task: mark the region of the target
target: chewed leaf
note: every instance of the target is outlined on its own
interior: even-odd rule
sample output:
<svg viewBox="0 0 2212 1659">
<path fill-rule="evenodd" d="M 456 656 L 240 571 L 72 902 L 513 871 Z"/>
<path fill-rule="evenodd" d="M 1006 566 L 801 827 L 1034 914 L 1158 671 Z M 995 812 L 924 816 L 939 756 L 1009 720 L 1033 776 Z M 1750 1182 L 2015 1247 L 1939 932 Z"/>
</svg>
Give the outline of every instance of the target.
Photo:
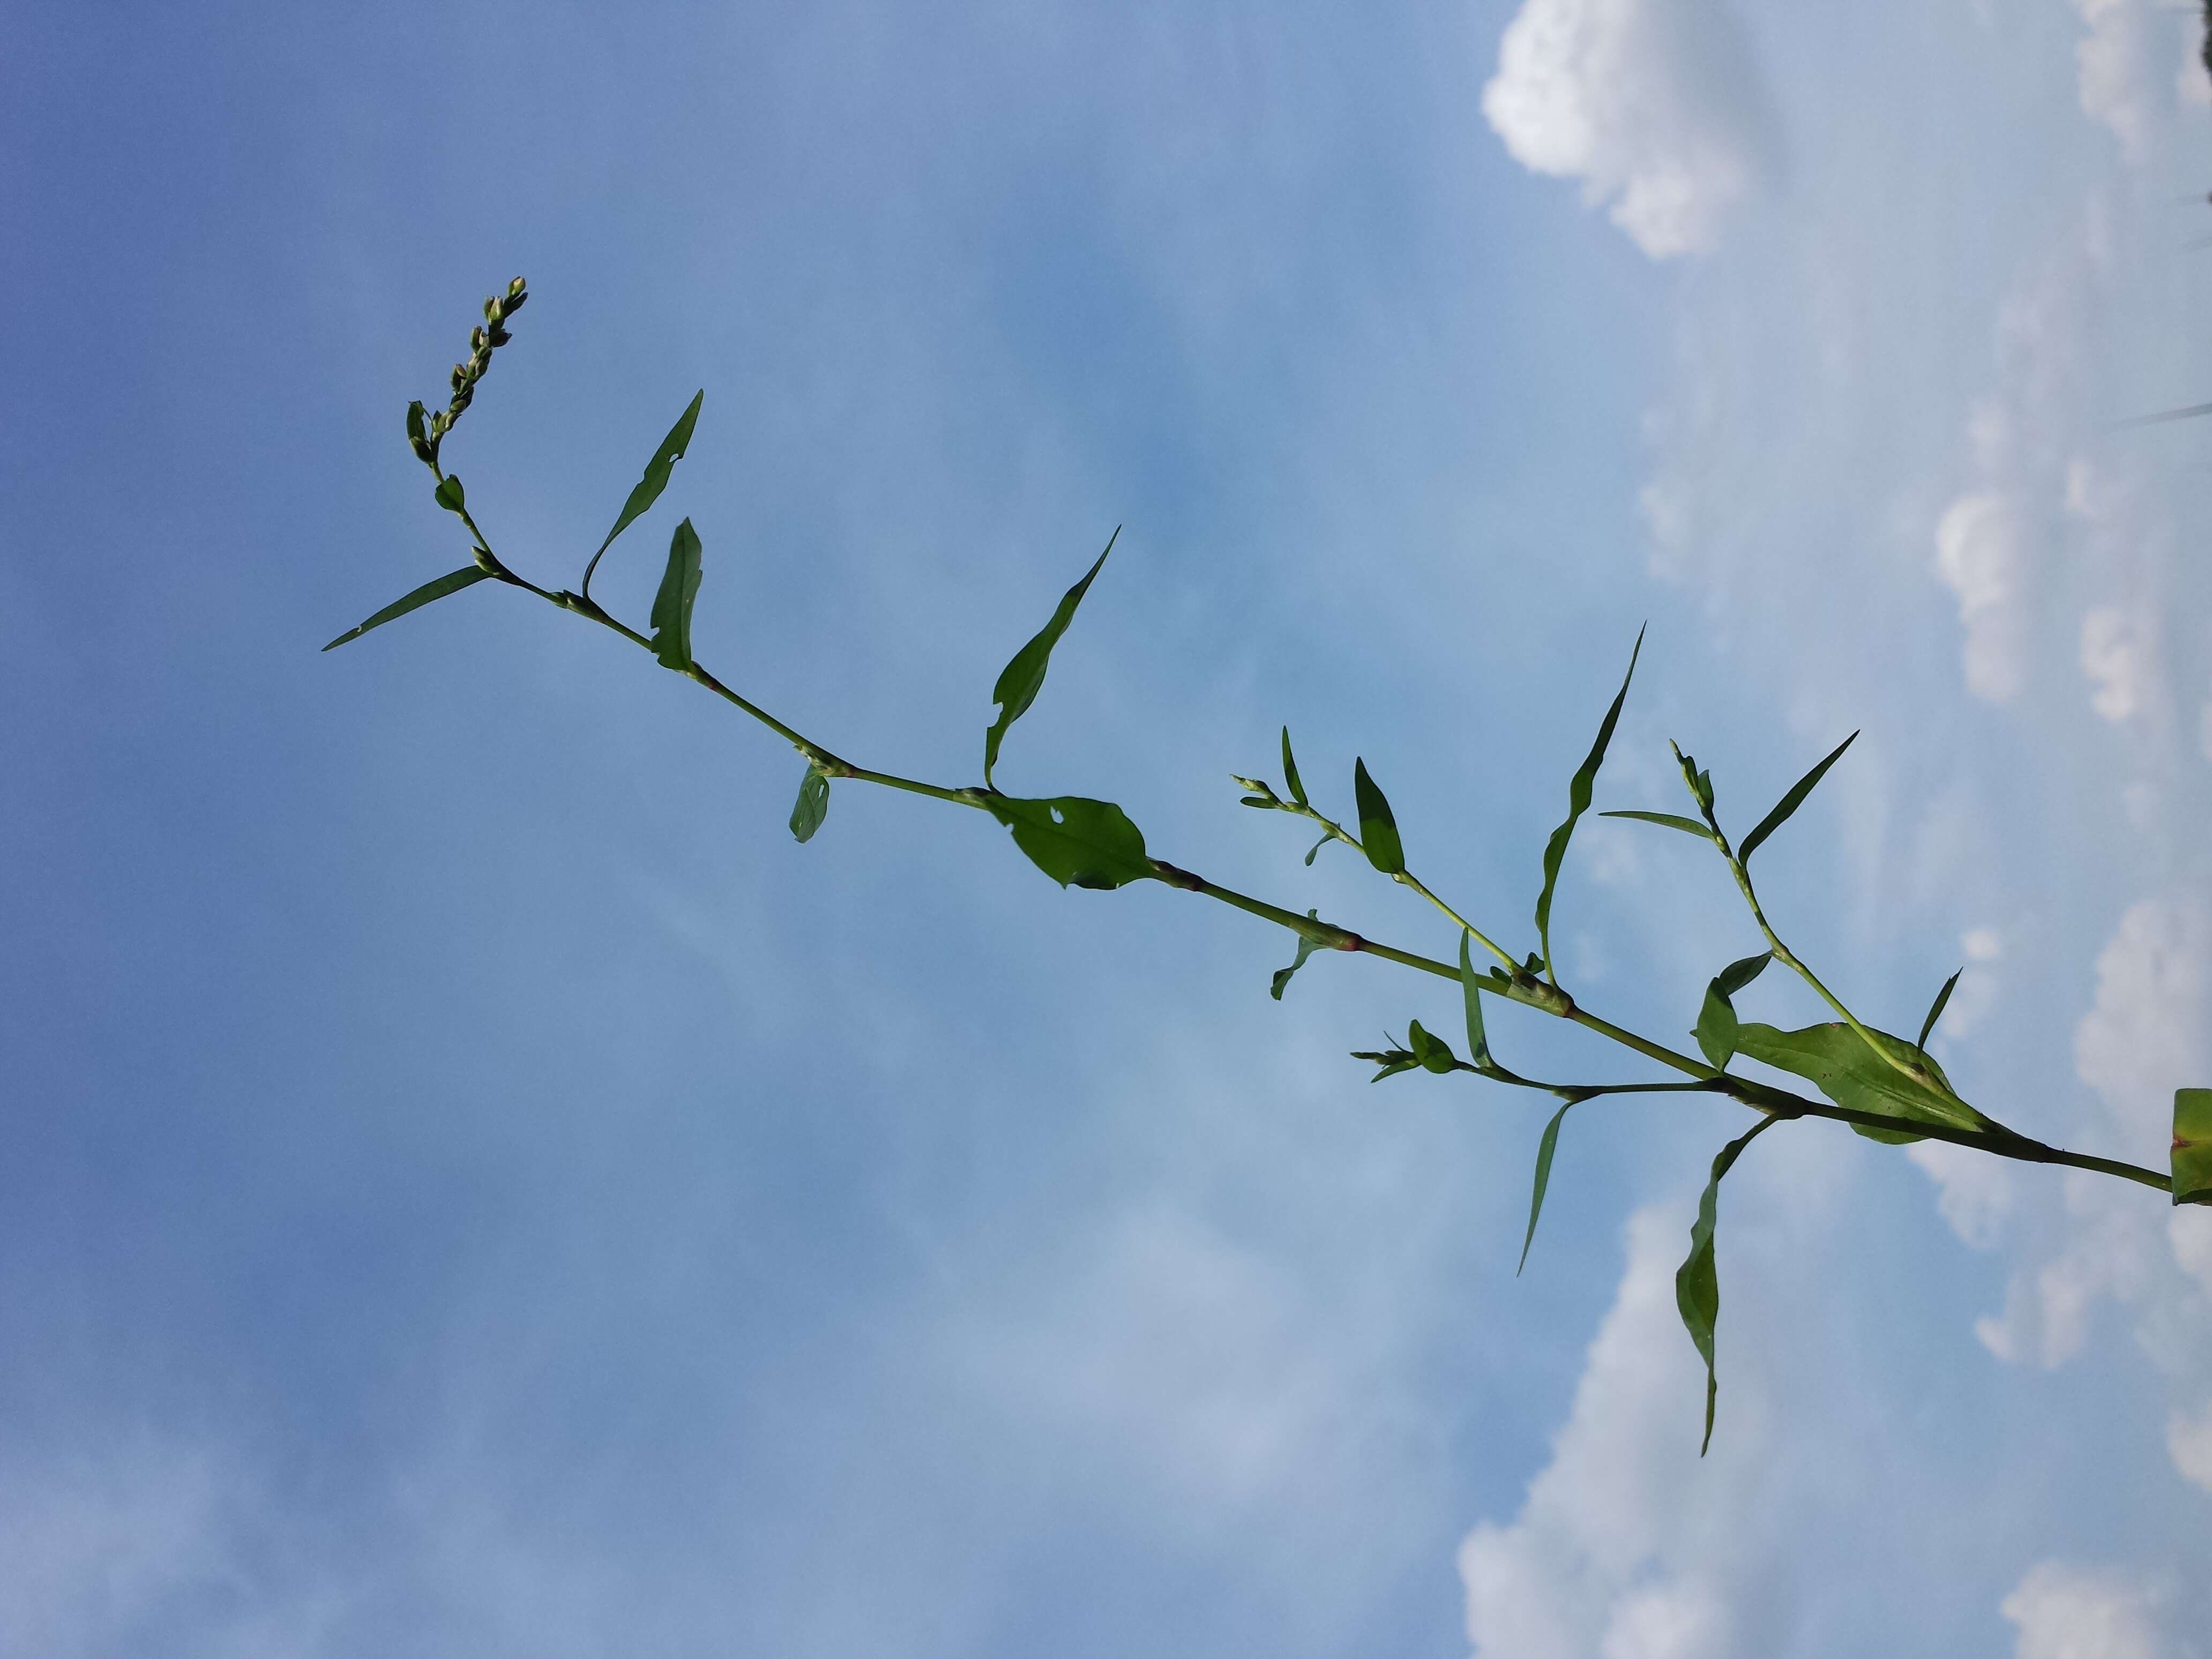
<svg viewBox="0 0 2212 1659">
<path fill-rule="evenodd" d="M 1118 526 L 1101 554 L 1087 573 L 1065 593 L 1045 627 L 1016 653 L 1001 672 L 994 684 L 991 700 L 1000 707 L 999 716 L 987 732 L 985 751 L 985 779 L 988 786 L 1005 732 L 1030 708 L 1045 678 L 1052 651 L 1068 628 L 1082 600 L 1118 538 Z"/>
<path fill-rule="evenodd" d="M 1402 846 L 1393 814 L 1386 798 L 1368 774 L 1362 759 L 1356 759 L 1354 785 L 1361 842 L 1373 866 L 1383 874 L 1395 875 L 1403 872 L 1406 867 Z"/>
<path fill-rule="evenodd" d="M 358 637 L 370 630 L 418 608 L 487 578 L 490 573 L 478 565 L 454 571 L 422 585 L 398 600 L 373 614 L 362 623 L 334 639 L 320 649 L 326 652 Z"/>
<path fill-rule="evenodd" d="M 1717 1401 L 1715 1334 L 1719 1304 L 1714 1236 L 1719 1183 L 1751 1140 L 1778 1120 L 1767 1116 L 1727 1146 L 1715 1157 L 1692 1231 L 1692 1249 L 1676 1273 L 1677 1310 L 1705 1364 L 1707 1377 L 1704 1430 L 1700 1456 L 1709 1449 Z"/>
<path fill-rule="evenodd" d="M 1850 1025 L 1832 1022 L 1786 1032 L 1761 1024 L 1743 1024 L 1737 1032 L 1737 1051 L 1753 1059 L 1808 1079 L 1836 1105 L 1891 1119 L 1890 1124 L 1852 1124 L 1861 1135 L 1893 1144 L 1924 1139 L 1910 1127 L 1917 1122 L 1978 1132 L 2002 1127 L 1958 1097 L 1937 1062 L 1913 1046 L 1887 1033 L 1872 1033 L 1886 1052 L 1921 1070 L 1929 1081 L 1918 1083 L 1875 1054 Z"/>
<path fill-rule="evenodd" d="M 672 537 L 667 564 L 649 617 L 655 631 L 650 643 L 659 661 L 673 671 L 686 672 L 691 667 L 690 627 L 693 609 L 702 577 L 702 544 L 688 518 L 679 523 Z"/>
<path fill-rule="evenodd" d="M 1767 951 L 1733 963 L 1711 981 L 1693 1033 L 1705 1056 L 1712 1066 L 1725 1069 L 1736 1049 L 1739 1022 L 1730 998 L 1756 977 L 1771 960 L 1771 951 Z"/>
<path fill-rule="evenodd" d="M 1644 630 L 1640 629 L 1621 687 L 1603 719 L 1591 750 L 1570 781 L 1570 813 L 1548 840 L 1543 859 L 1544 883 L 1534 913 L 1539 933 L 1541 958 L 1547 972 L 1552 960 L 1548 935 L 1549 918 L 1559 876 L 1576 823 L 1590 805 L 1595 781 L 1619 720 L 1640 650 Z"/>
<path fill-rule="evenodd" d="M 653 506 L 667 484 L 676 461 L 684 457 L 703 401 L 703 389 L 698 392 L 647 464 L 640 482 L 633 488 L 613 526 L 587 563 L 582 580 L 582 589 L 587 595 L 591 576 L 605 551 L 629 525 Z"/>
<path fill-rule="evenodd" d="M 1104 890 L 1155 876 L 1140 832 L 1115 804 L 1075 797 L 1026 799 L 994 794 L 984 798 L 985 807 L 1012 831 L 1016 844 L 1040 869 L 1061 884 Z"/>
<path fill-rule="evenodd" d="M 1929 1038 L 1963 973 L 1963 968 L 1956 971 L 1946 981 L 1936 998 L 1923 1022 L 1916 1046 L 1924 1050 Z"/>
<path fill-rule="evenodd" d="M 1309 806 L 1310 803 L 1293 757 L 1287 725 L 1282 727 L 1281 748 L 1286 787 L 1293 800 L 1300 806 Z"/>
<path fill-rule="evenodd" d="M 1743 841 L 1738 850 L 1738 862 L 1747 862 L 1754 850 L 1795 812 L 1827 771 L 1853 743 L 1859 733 L 1855 732 L 1801 779 Z"/>
<path fill-rule="evenodd" d="M 798 842 L 804 843 L 811 839 L 824 820 L 830 797 L 830 781 L 827 775 L 810 763 L 804 777 L 789 822 L 789 827 Z"/>
<path fill-rule="evenodd" d="M 1620 810 L 1601 812 L 1602 817 L 1639 820 L 1665 826 L 1711 841 L 1712 837 L 1711 830 L 1703 823 L 1682 816 L 1648 811 Z"/>
<path fill-rule="evenodd" d="M 2171 1163 L 2174 1204 L 2212 1204 L 2212 1088 L 2185 1088 L 2176 1091 Z"/>
<path fill-rule="evenodd" d="M 1300 933 L 1297 937 L 1296 954 L 1292 963 L 1274 972 L 1271 983 L 1271 996 L 1279 1002 L 1290 981 L 1316 951 L 1322 948 L 1310 934 Z M 1317 921 L 1317 909 L 1310 909 L 1307 914 L 1310 920 Z"/>
<path fill-rule="evenodd" d="M 1524 1268 L 1546 1194 L 1559 1131 L 1565 1115 L 1577 1102 L 1570 1100 L 1553 1115 L 1541 1134 L 1535 1165 L 1531 1208 L 1516 1275 Z"/>
</svg>

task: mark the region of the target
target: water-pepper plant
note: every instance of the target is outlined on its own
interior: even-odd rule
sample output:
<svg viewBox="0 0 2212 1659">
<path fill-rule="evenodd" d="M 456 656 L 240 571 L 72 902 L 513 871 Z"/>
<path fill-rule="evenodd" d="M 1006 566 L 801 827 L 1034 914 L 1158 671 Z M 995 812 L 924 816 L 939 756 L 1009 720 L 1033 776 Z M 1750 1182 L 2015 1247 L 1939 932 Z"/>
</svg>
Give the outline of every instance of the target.
<svg viewBox="0 0 2212 1659">
<path fill-rule="evenodd" d="M 1139 829 L 1115 803 L 1079 796 L 1029 798 L 1005 793 L 994 781 L 1002 744 L 1042 691 L 1052 657 L 1113 550 L 1115 536 L 1000 674 L 991 693 L 998 714 L 984 734 L 981 784 L 937 784 L 860 766 L 790 726 L 710 672 L 693 653 L 692 618 L 703 578 L 703 542 L 688 517 L 677 525 L 644 629 L 617 618 L 591 595 L 592 574 L 617 539 L 659 500 L 691 441 L 704 396 L 695 395 L 652 456 L 573 590 L 544 588 L 507 567 L 495 550 L 443 449 L 529 296 L 520 276 L 485 304 L 441 411 L 411 402 L 404 422 L 410 448 L 431 476 L 435 503 L 456 516 L 471 546 L 471 562 L 425 583 L 331 641 L 326 651 L 477 583 L 492 580 L 610 631 L 741 711 L 793 747 L 805 764 L 788 830 L 802 843 L 821 830 L 836 783 L 871 784 L 989 814 L 1030 862 L 1061 885 L 1108 891 L 1148 880 L 1220 902 L 1289 933 L 1296 954 L 1272 979 L 1277 1000 L 1315 951 L 1351 952 L 1455 983 L 1464 1017 L 1464 1053 L 1414 1019 L 1383 1048 L 1352 1056 L 1376 1064 L 1375 1081 L 1407 1073 L 1458 1074 L 1559 1101 L 1539 1133 L 1522 1266 L 1533 1244 L 1563 1123 L 1576 1104 L 1602 1096 L 1676 1092 L 1720 1095 L 1741 1103 L 1751 1121 L 1713 1158 L 1675 1282 L 1679 1313 L 1707 1369 L 1702 1443 L 1710 1446 L 1717 1392 L 1714 1341 L 1720 1304 L 1715 1233 L 1721 1182 L 1755 1139 L 1780 1125 L 1808 1118 L 1834 1120 L 1884 1144 L 1941 1139 L 2002 1158 L 2087 1170 L 2169 1194 L 2174 1203 L 2212 1204 L 2212 1088 L 2178 1089 L 2167 1171 L 2050 1146 L 2008 1128 L 1961 1097 L 1927 1046 L 1960 975 L 1944 981 L 1912 1039 L 1876 1029 L 1856 1013 L 1776 932 L 1752 875 L 1752 858 L 1785 824 L 1851 745 L 1846 737 L 1737 839 L 1724 827 L 1711 771 L 1675 746 L 1686 811 L 1603 812 L 1700 840 L 1726 867 L 1767 948 L 1720 968 L 1705 988 L 1686 1050 L 1636 1033 L 1582 1005 L 1560 981 L 1550 935 L 1554 895 L 1575 830 L 1594 803 L 1596 782 L 1631 685 L 1642 635 L 1588 752 L 1569 781 L 1567 814 L 1544 846 L 1532 921 L 1534 947 L 1518 956 L 1431 889 L 1410 867 L 1404 839 L 1382 787 L 1355 760 L 1348 821 L 1328 816 L 1302 779 L 1287 727 L 1280 738 L 1281 782 L 1232 774 L 1245 806 L 1301 820 L 1316 837 L 1304 860 L 1339 842 L 1442 915 L 1458 934 L 1455 959 L 1437 958 L 1375 940 L 1319 917 L 1229 889 L 1152 854 Z M 1484 1004 L 1492 1000 L 1576 1024 L 1665 1075 L 1568 1082 L 1529 1078 L 1500 1062 L 1491 1048 Z M 1789 1030 L 1739 1018 L 1732 999 L 1771 967 L 1798 976 L 1834 1018 Z M 1801 1080 L 1806 1089 L 1785 1088 L 1735 1068 L 1745 1059 Z"/>
</svg>

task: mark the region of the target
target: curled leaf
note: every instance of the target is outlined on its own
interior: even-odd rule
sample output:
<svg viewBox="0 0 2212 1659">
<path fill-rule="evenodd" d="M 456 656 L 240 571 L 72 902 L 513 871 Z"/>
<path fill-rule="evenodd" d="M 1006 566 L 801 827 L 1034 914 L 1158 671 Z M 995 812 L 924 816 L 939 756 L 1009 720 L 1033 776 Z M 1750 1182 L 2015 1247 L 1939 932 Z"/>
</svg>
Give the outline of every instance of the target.
<svg viewBox="0 0 2212 1659">
<path fill-rule="evenodd" d="M 1005 732 L 1030 708 L 1045 678 L 1052 651 L 1068 628 L 1082 600 L 1118 538 L 1118 526 L 1097 559 L 1083 577 L 1065 593 L 1046 625 L 1014 655 L 995 681 L 991 700 L 1000 708 L 997 718 L 987 732 L 985 750 L 985 779 L 988 786 Z"/>
<path fill-rule="evenodd" d="M 1287 967 L 1276 970 L 1271 980 L 1271 997 L 1279 1002 L 1291 980 L 1316 951 L 1322 948 L 1312 935 L 1301 933 L 1297 936 L 1297 941 L 1294 961 Z M 1310 909 L 1307 914 L 1310 920 L 1317 921 L 1317 909 Z"/>
<path fill-rule="evenodd" d="M 1749 1130 L 1727 1145 L 1712 1162 L 1710 1178 L 1703 1192 L 1692 1230 L 1691 1250 L 1675 1275 L 1678 1312 L 1705 1364 L 1707 1376 L 1704 1430 L 1699 1455 L 1709 1449 L 1717 1401 L 1715 1333 L 1719 1304 L 1714 1237 L 1718 1185 L 1751 1140 L 1778 1120 L 1765 1116 Z"/>
<path fill-rule="evenodd" d="M 810 763 L 805 774 L 789 822 L 789 827 L 798 842 L 804 843 L 811 838 L 824 820 L 830 797 L 830 778 Z"/>
<path fill-rule="evenodd" d="M 652 647 L 663 665 L 677 672 L 686 672 L 691 667 L 690 627 L 693 609 L 702 578 L 702 544 L 688 517 L 678 524 L 672 537 L 667 564 L 651 610 Z"/>
<path fill-rule="evenodd" d="M 1713 1066 L 1725 1070 L 1737 1048 L 1740 1024 L 1730 998 L 1757 977 L 1771 959 L 1771 951 L 1732 963 L 1710 982 L 1693 1033 L 1705 1058 Z"/>
</svg>

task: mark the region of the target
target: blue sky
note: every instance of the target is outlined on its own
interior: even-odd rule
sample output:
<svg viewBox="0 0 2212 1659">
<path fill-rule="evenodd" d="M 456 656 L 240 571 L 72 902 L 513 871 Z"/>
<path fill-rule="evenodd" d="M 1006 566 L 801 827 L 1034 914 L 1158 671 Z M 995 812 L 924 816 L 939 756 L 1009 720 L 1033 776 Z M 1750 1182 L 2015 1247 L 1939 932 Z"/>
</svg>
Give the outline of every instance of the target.
<svg viewBox="0 0 2212 1659">
<path fill-rule="evenodd" d="M 465 554 L 400 437 L 406 400 L 436 396 L 483 295 L 523 271 L 534 297 L 446 454 L 502 554 L 542 581 L 570 582 L 667 424 L 703 385 L 699 433 L 663 504 L 611 552 L 596 591 L 640 620 L 677 516 L 706 543 L 696 648 L 726 679 L 862 764 L 971 781 L 995 673 L 1119 523 L 1121 540 L 999 769 L 1005 787 L 1117 799 L 1164 858 L 1416 949 L 1453 948 L 1406 895 L 1235 803 L 1287 720 L 1316 793 L 1343 806 L 1356 754 L 1389 789 L 1416 870 L 1523 946 L 1541 846 L 1639 625 L 1650 633 L 1598 804 L 1673 808 L 1667 738 L 1696 750 L 1741 824 L 1848 731 L 1864 735 L 1763 863 L 1778 925 L 1874 1019 L 1905 1030 L 1964 962 L 1940 1055 L 1969 1097 L 2030 1133 L 2157 1164 L 2172 1088 L 2212 1080 L 2212 585 L 2193 538 L 2208 502 L 2202 427 L 2113 422 L 2212 396 L 2198 315 L 2212 147 L 2188 15 L 2136 0 L 1754 9 L 1721 0 L 1538 0 L 1432 8 L 888 6 L 18 8 L 0 62 L 0 749 L 16 809 L 0 817 L 0 1652 L 70 1655 L 1119 1654 L 2185 1656 L 2212 1484 L 2212 1231 L 2137 1189 L 1875 1147 L 1815 1123 L 1764 1137 L 1723 1198 L 1720 1429 L 1698 1461 L 1698 1367 L 1670 1301 L 1703 1168 L 1741 1116 L 1718 1103 L 1593 1103 L 1570 1119 L 1536 1249 L 1513 1279 L 1540 1109 L 1458 1079 L 1368 1082 L 1346 1053 L 1412 1016 L 1450 1030 L 1451 994 L 1369 962 L 1319 958 L 1273 1003 L 1285 935 L 1162 888 L 1062 893 L 978 816 L 841 784 L 817 839 L 792 842 L 790 751 L 620 642 L 502 590 L 473 589 L 328 657 L 321 641 Z M 1553 935 L 1579 998 L 1663 1039 L 1751 937 L 1721 874 L 1640 825 L 1580 832 Z M 1506 1063 L 1584 1074 L 1616 1062 L 1506 1011 L 1492 1032 Z M 1744 1006 L 1784 1024 L 1817 1016 L 1770 975 Z"/>
</svg>

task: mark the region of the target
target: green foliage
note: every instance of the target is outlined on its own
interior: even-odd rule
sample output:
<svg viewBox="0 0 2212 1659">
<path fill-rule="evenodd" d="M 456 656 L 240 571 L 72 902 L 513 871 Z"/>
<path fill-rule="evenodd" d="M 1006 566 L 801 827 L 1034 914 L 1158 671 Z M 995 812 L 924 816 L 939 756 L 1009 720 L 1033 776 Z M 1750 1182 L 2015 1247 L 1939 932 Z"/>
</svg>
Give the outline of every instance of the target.
<svg viewBox="0 0 2212 1659">
<path fill-rule="evenodd" d="M 1544 880 L 1534 911 L 1544 971 L 1551 974 L 1553 959 L 1549 939 L 1549 922 L 1557 882 L 1574 829 L 1591 802 L 1595 782 L 1622 710 L 1640 650 L 1644 630 L 1639 629 L 1626 674 L 1602 721 L 1591 750 L 1571 780 L 1569 815 L 1551 836 L 1543 855 Z"/>
<path fill-rule="evenodd" d="M 542 588 L 501 564 L 472 515 L 459 478 L 441 470 L 441 445 L 470 402 L 526 293 L 520 277 L 484 303 L 485 325 L 471 331 L 470 356 L 453 368 L 452 401 L 436 415 L 410 402 L 404 423 L 409 448 L 434 476 L 436 503 L 460 517 L 475 562 L 424 584 L 329 643 L 325 651 L 465 586 L 492 579 L 606 629 L 715 694 L 797 749 L 807 760 L 788 829 L 803 843 L 822 827 L 833 779 L 864 781 L 991 814 L 1031 862 L 1060 884 L 1109 890 L 1146 878 L 1219 901 L 1296 935 L 1295 959 L 1273 975 L 1269 994 L 1278 1000 L 1315 950 L 1331 947 L 1458 982 L 1469 1059 L 1413 1019 L 1404 1042 L 1355 1055 L 1377 1065 L 1376 1079 L 1418 1070 L 1441 1076 L 1472 1072 L 1490 1085 L 1534 1091 L 1559 1099 L 1540 1137 L 1520 1266 L 1525 1266 L 1546 1197 L 1565 1115 L 1577 1103 L 1601 1094 L 1686 1092 L 1722 1096 L 1761 1115 L 1714 1159 L 1676 1285 L 1680 1316 L 1707 1367 L 1705 1443 L 1710 1445 L 1717 1392 L 1713 1338 L 1719 1305 L 1714 1231 L 1719 1183 L 1752 1139 L 1777 1123 L 1806 1116 L 1841 1121 L 1875 1139 L 1900 1143 L 1933 1136 L 2007 1158 L 2094 1170 L 2172 1193 L 2176 1202 L 2212 1203 L 2212 1089 L 2177 1091 L 2170 1173 L 2042 1145 L 2005 1128 L 1962 1099 L 1925 1046 L 1960 978 L 1947 980 L 1911 1045 L 1861 1022 L 1778 938 L 1753 889 L 1746 861 L 1797 810 L 1853 739 L 1847 739 L 1813 768 L 1732 852 L 1717 819 L 1711 773 L 1670 744 L 1699 818 L 1633 809 L 1607 811 L 1701 838 L 1724 861 L 1769 949 L 1730 964 L 1708 983 L 1693 1034 L 1702 1060 L 1599 1018 L 1558 985 L 1548 929 L 1571 834 L 1586 811 L 1634 676 L 1643 632 L 1588 755 L 1570 781 L 1568 815 L 1547 840 L 1534 918 L 1540 947 L 1519 961 L 1411 874 L 1395 814 L 1363 762 L 1354 762 L 1357 837 L 1312 806 L 1284 727 L 1280 744 L 1286 798 L 1263 779 L 1238 777 L 1247 806 L 1308 818 L 1323 830 L 1304 862 L 1333 839 L 1361 848 L 1371 866 L 1448 917 L 1460 933 L 1456 965 L 1371 940 L 1328 921 L 1227 889 L 1150 855 L 1143 835 L 1117 805 L 1076 795 L 1031 799 L 1000 793 L 992 778 L 1004 735 L 1036 701 L 1059 641 L 1118 538 L 1118 531 L 1039 632 L 1008 662 L 993 689 L 998 715 L 986 733 L 983 786 L 955 787 L 868 770 L 843 761 L 708 672 L 694 658 L 690 623 L 702 576 L 702 544 L 689 517 L 677 526 L 646 635 L 590 599 L 589 575 L 614 539 L 659 500 L 692 439 L 704 396 L 696 395 L 655 451 L 612 527 L 586 564 L 580 593 Z M 1535 1081 L 1498 1065 L 1487 1041 L 1485 996 L 1569 1022 L 1669 1074 L 1671 1080 Z M 1740 1021 L 1731 999 L 1774 961 L 1795 973 L 1839 1018 L 1792 1031 Z M 1740 1055 L 1811 1083 L 1818 1096 L 1794 1092 L 1729 1069 Z M 1478 942 L 1498 960 L 1478 975 L 1471 948 Z"/>
<path fill-rule="evenodd" d="M 994 769 L 1006 731 L 1029 709 L 1043 684 L 1054 647 L 1066 631 L 1082 600 L 1118 538 L 1118 526 L 1098 558 L 1081 579 L 1065 593 L 1045 627 L 1018 651 L 998 676 L 991 697 L 1000 708 L 999 715 L 986 733 L 984 772 L 987 787 L 992 783 Z"/>
</svg>

